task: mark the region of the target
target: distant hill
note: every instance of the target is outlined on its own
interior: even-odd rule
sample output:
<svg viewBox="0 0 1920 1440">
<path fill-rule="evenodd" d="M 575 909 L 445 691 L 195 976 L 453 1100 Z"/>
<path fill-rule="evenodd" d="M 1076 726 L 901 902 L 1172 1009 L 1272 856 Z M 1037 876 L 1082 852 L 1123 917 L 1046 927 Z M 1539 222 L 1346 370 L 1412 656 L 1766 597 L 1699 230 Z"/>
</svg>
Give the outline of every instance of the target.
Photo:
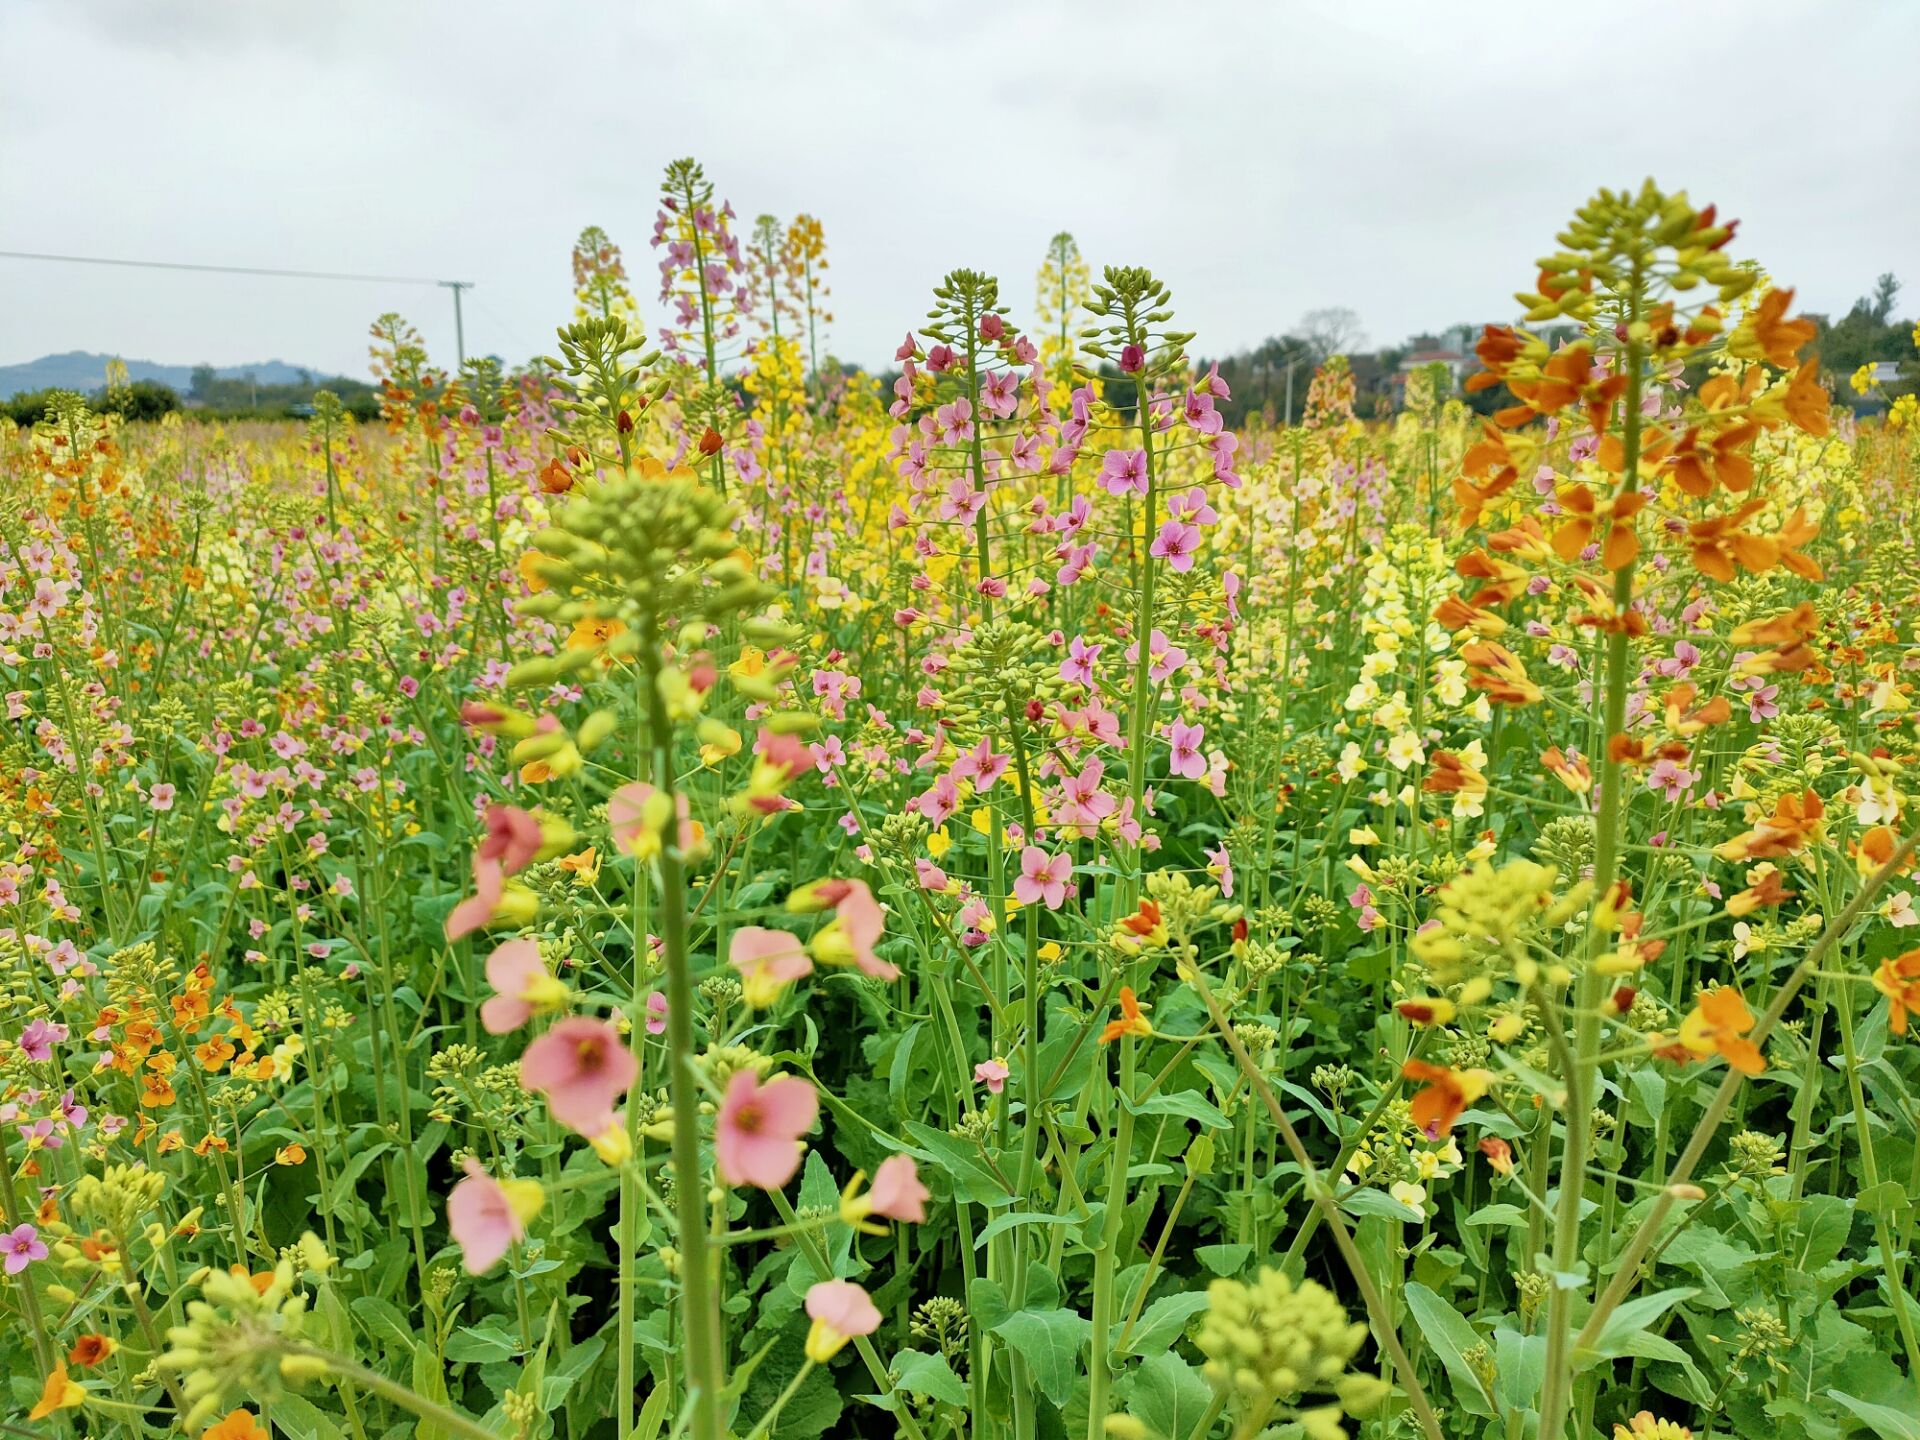
<svg viewBox="0 0 1920 1440">
<path fill-rule="evenodd" d="M 12 365 L 0 366 L 0 399 L 53 387 L 89 394 L 104 385 L 107 364 L 116 357 L 102 353 L 74 351 Z M 255 364 L 215 367 L 215 377 L 225 380 L 256 380 L 260 386 L 310 384 L 327 380 L 320 372 L 275 359 Z M 127 359 L 125 363 L 131 380 L 156 380 L 185 396 L 189 389 L 193 367 Z"/>
</svg>

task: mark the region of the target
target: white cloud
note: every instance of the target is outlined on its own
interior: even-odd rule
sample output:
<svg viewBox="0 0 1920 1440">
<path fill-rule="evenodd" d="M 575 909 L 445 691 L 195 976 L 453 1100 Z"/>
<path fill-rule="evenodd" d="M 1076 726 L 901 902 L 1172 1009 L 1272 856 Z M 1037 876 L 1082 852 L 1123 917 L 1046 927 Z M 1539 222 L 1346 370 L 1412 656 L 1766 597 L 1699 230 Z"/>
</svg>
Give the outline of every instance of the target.
<svg viewBox="0 0 1920 1440">
<path fill-rule="evenodd" d="M 835 291 L 834 349 L 865 362 L 883 362 L 943 271 L 962 265 L 994 272 L 1019 315 L 1048 236 L 1070 228 L 1093 263 L 1147 263 L 1172 286 L 1181 320 L 1209 353 L 1252 345 L 1318 305 L 1351 305 L 1375 340 L 1502 314 L 1561 221 L 1595 186 L 1655 175 L 1744 220 L 1740 246 L 1799 288 L 1808 308 L 1835 310 L 1920 252 L 1920 195 L 1905 172 L 1920 99 L 1907 68 L 1920 45 L 1920 8 L 1890 0 L 1831 9 L 1778 0 L 1570 7 L 1348 3 L 934 5 L 736 0 L 666 5 L 343 0 L 324 6 L 220 0 L 8 0 L 0 19 L 10 78 L 0 90 L 0 248 L 469 278 L 468 345 L 517 359 L 543 348 L 568 312 L 567 249 L 588 222 L 611 231 L 649 303 L 654 191 L 667 160 L 695 154 L 742 214 L 812 212 L 826 225 Z M 400 309 L 450 359 L 451 303 L 432 289 L 0 264 L 0 363 L 78 347 L 178 363 L 274 358 L 360 372 L 368 320 Z"/>
</svg>

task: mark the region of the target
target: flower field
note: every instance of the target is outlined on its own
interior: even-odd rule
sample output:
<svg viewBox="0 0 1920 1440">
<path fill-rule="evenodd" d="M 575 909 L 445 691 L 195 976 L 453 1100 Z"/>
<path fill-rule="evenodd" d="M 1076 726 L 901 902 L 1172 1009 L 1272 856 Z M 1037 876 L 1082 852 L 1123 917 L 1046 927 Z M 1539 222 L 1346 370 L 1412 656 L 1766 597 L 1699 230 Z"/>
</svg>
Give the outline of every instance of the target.
<svg viewBox="0 0 1920 1440">
<path fill-rule="evenodd" d="M 1091 266 L 1060 236 L 1033 290 L 962 269 L 930 282 L 885 377 L 822 363 L 833 272 L 819 222 L 744 221 L 691 160 L 669 167 L 645 261 L 590 229 L 572 257 L 579 309 L 536 366 L 437 365 L 397 315 L 372 328 L 385 422 L 358 423 L 325 394 L 304 423 L 127 422 L 63 395 L 30 427 L 0 420 L 0 1269 L 7 1434 L 317 1440 L 637 1440 L 902 1435 L 911 1440 L 1920 1436 L 1920 929 L 1913 689 L 1920 672 L 1920 425 L 1911 396 L 1858 423 L 1824 383 L 1810 324 L 1715 209 L 1654 187 L 1599 192 L 1560 233 L 1516 242 L 1517 326 L 1487 326 L 1466 384 L 1417 371 L 1395 413 L 1358 415 L 1345 362 L 1321 365 L 1298 423 L 1225 423 L 1231 388 L 1178 327 L 1178 276 Z"/>
</svg>

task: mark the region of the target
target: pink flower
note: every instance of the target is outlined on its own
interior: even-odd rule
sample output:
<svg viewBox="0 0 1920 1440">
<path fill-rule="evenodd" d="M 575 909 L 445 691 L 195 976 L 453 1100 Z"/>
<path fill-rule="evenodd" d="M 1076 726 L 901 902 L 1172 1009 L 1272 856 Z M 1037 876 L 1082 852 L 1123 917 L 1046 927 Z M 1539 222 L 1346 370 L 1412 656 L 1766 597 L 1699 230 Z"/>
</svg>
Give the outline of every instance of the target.
<svg viewBox="0 0 1920 1440">
<path fill-rule="evenodd" d="M 730 1185 L 749 1185 L 768 1190 L 782 1189 L 798 1169 L 801 1154 L 800 1139 L 817 1119 L 818 1099 L 812 1084 L 797 1076 L 779 1076 L 763 1085 L 751 1070 L 740 1070 L 730 1078 L 716 1121 L 715 1146 L 716 1163 L 721 1178 Z"/>
<path fill-rule="evenodd" d="M 664 1033 L 667 1027 L 668 1003 L 667 997 L 656 989 L 647 996 L 645 1028 L 648 1034 L 657 1035 Z"/>
<path fill-rule="evenodd" d="M 772 1005 L 793 981 L 812 973 L 813 965 L 798 938 L 789 932 L 755 926 L 747 926 L 735 931 L 730 940 L 729 963 L 741 973 L 742 995 L 747 1006 L 758 1009 Z"/>
<path fill-rule="evenodd" d="M 1051 857 L 1039 847 L 1029 845 L 1022 850 L 1021 873 L 1014 883 L 1014 896 L 1023 904 L 1032 904 L 1043 900 L 1049 910 L 1057 910 L 1065 901 L 1073 868 L 1071 857 L 1063 852 Z"/>
<path fill-rule="evenodd" d="M 945 889 L 949 882 L 949 877 L 938 865 L 924 858 L 919 858 L 914 861 L 917 882 L 921 888 L 930 891 L 940 891 Z"/>
<path fill-rule="evenodd" d="M 24 1223 L 17 1226 L 10 1232 L 0 1235 L 0 1253 L 5 1255 L 4 1268 L 7 1274 L 18 1274 L 31 1263 L 48 1258 L 48 1248 L 38 1237 L 35 1225 Z"/>
<path fill-rule="evenodd" d="M 506 1034 L 524 1024 L 539 1009 L 551 1008 L 564 997 L 565 988 L 548 973 L 535 941 L 515 938 L 497 947 L 486 960 L 486 981 L 497 993 L 481 1004 L 481 1022 L 489 1034 Z"/>
<path fill-rule="evenodd" d="M 472 861 L 475 894 L 457 904 L 445 921 L 445 933 L 449 942 L 492 925 L 518 925 L 530 923 L 537 913 L 538 901 L 533 892 L 518 884 L 507 886 L 501 862 L 497 859 L 484 859 L 477 852 Z"/>
<path fill-rule="evenodd" d="M 933 827 L 941 826 L 954 812 L 958 804 L 958 792 L 954 778 L 950 775 L 943 775 L 926 791 L 908 802 L 908 808 L 917 809 Z"/>
<path fill-rule="evenodd" d="M 925 1219 L 925 1203 L 930 1197 L 930 1191 L 918 1180 L 916 1163 L 911 1156 L 896 1154 L 883 1161 L 876 1171 L 872 1187 L 866 1198 L 872 1213 L 902 1222 L 923 1223 Z"/>
<path fill-rule="evenodd" d="M 52 1059 L 52 1045 L 66 1041 L 69 1031 L 67 1026 L 35 1018 L 24 1027 L 17 1042 L 21 1050 L 30 1061 L 43 1062 Z"/>
<path fill-rule="evenodd" d="M 498 1262 L 525 1234 L 525 1222 L 540 1210 L 544 1198 L 537 1182 L 526 1180 L 495 1181 L 470 1155 L 465 1164 L 465 1176 L 449 1193 L 447 1205 L 448 1225 L 455 1241 L 462 1247 L 464 1266 L 470 1274 L 481 1274 Z"/>
<path fill-rule="evenodd" d="M 965 752 L 955 760 L 951 769 L 953 777 L 972 779 L 978 791 L 988 790 L 1006 771 L 1011 762 L 1011 756 L 998 754 L 993 751 L 990 739 L 982 738 L 971 751 Z"/>
<path fill-rule="evenodd" d="M 1173 571 L 1184 572 L 1191 570 L 1200 540 L 1200 532 L 1197 526 L 1178 520 L 1170 519 L 1163 524 L 1151 545 L 1149 553 L 1154 557 L 1167 559 Z"/>
<path fill-rule="evenodd" d="M 874 947 L 884 933 L 884 913 L 864 880 L 843 881 L 846 888 L 835 904 L 837 920 L 815 937 L 814 956 L 826 963 L 845 963 L 840 958 L 842 943 L 846 948 L 848 957 L 864 974 L 889 981 L 899 978 L 898 967 L 877 957 Z"/>
<path fill-rule="evenodd" d="M 1003 1091 L 1010 1074 L 1009 1068 L 1004 1061 L 998 1058 L 993 1058 L 977 1064 L 974 1070 L 974 1077 L 977 1083 L 984 1084 L 991 1093 L 998 1094 Z"/>
<path fill-rule="evenodd" d="M 613 1123 L 614 1103 L 637 1079 L 638 1063 L 611 1022 L 574 1016 L 560 1021 L 528 1046 L 521 1059 L 522 1087 L 545 1096 L 554 1119 L 586 1137 L 602 1135 Z"/>
<path fill-rule="evenodd" d="M 1068 657 L 1061 662 L 1059 669 L 1061 678 L 1075 684 L 1091 687 L 1094 682 L 1094 667 L 1098 660 L 1102 646 L 1098 644 L 1088 645 L 1083 636 L 1075 635 L 1070 642 Z"/>
<path fill-rule="evenodd" d="M 1170 774 L 1188 779 L 1199 780 L 1206 772 L 1206 761 L 1200 750 L 1204 737 L 1204 726 L 1188 724 L 1175 720 L 1168 726 L 1167 735 L 1171 747 Z"/>
<path fill-rule="evenodd" d="M 151 809 L 157 812 L 170 811 L 173 807 L 177 788 L 169 782 L 155 783 L 149 792 L 148 799 Z"/>
<path fill-rule="evenodd" d="M 487 807 L 484 818 L 487 833 L 476 851 L 479 858 L 499 862 L 505 875 L 515 874 L 531 863 L 542 847 L 543 841 L 540 823 L 532 813 L 512 805 L 492 804 Z"/>
<path fill-rule="evenodd" d="M 1143 369 L 1145 361 L 1145 353 L 1142 346 L 1130 343 L 1122 347 L 1119 365 L 1122 372 L 1128 374 L 1137 374 Z"/>
<path fill-rule="evenodd" d="M 1215 849 L 1205 851 L 1209 862 L 1208 871 L 1218 878 L 1223 899 L 1232 899 L 1234 892 L 1234 872 L 1228 847 L 1224 843 Z"/>
<path fill-rule="evenodd" d="M 853 1337 L 871 1334 L 879 1327 L 882 1317 L 865 1290 L 856 1283 L 843 1280 L 829 1280 L 813 1284 L 805 1298 L 805 1310 L 813 1322 L 805 1345 L 805 1354 L 814 1364 L 825 1364 Z"/>
<path fill-rule="evenodd" d="M 1116 495 L 1135 494 L 1145 497 L 1148 488 L 1145 453 L 1140 450 L 1116 450 L 1108 450 L 1103 456 L 1099 483 L 1109 493 Z"/>
</svg>

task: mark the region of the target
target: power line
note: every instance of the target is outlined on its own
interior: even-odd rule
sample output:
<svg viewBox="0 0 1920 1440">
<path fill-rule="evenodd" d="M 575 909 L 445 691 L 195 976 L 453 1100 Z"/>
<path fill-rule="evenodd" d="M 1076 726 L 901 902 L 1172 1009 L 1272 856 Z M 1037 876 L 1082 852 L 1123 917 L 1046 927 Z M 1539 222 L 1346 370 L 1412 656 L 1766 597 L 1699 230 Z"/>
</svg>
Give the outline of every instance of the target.
<svg viewBox="0 0 1920 1440">
<path fill-rule="evenodd" d="M 457 282 L 423 277 L 303 270 L 82 256 L 0 250 L 0 258 L 53 262 L 215 273 L 224 273 L 334 281 L 392 283 L 444 286 L 471 286 L 472 282 Z"/>
<path fill-rule="evenodd" d="M 453 294 L 458 362 L 464 366 L 464 326 L 461 305 L 462 291 L 474 288 L 474 282 L 420 277 L 305 270 L 114 258 L 0 250 L 0 258 L 33 261 L 209 273 L 232 274 L 343 282 L 390 283 L 434 286 L 449 289 Z"/>
</svg>

